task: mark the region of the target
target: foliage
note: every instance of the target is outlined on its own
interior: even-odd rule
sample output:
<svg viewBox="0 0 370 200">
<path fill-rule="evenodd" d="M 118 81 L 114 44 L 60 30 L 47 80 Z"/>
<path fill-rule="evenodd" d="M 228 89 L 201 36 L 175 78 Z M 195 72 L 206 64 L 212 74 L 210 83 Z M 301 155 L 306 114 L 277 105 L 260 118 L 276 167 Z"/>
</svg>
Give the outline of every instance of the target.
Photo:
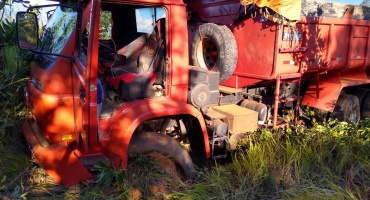
<svg viewBox="0 0 370 200">
<path fill-rule="evenodd" d="M 98 171 L 100 172 L 98 176 L 97 183 L 101 184 L 104 187 L 106 187 L 113 184 L 114 185 L 116 186 L 117 184 L 122 183 L 125 177 L 121 170 L 120 170 L 122 163 L 119 164 L 121 165 L 117 168 L 114 167 L 111 161 L 110 160 L 108 165 L 104 163 L 101 161 L 99 161 L 94 167 L 92 170 L 93 171 Z"/>
<path fill-rule="evenodd" d="M 15 127 L 16 123 L 15 123 L 24 113 L 24 100 L 22 96 L 23 94 L 22 86 L 26 80 L 24 77 L 28 70 L 25 68 L 25 63 L 18 61 L 17 56 L 18 51 L 16 47 L 12 46 L 6 46 L 6 51 L 5 51 L 7 59 L 4 64 L 4 68 L 0 70 L 0 97 L 6 101 L 0 101 L 0 107 L 1 111 L 0 116 L 0 138 L 4 136 L 7 128 Z"/>
<path fill-rule="evenodd" d="M 111 39 L 112 35 L 111 37 L 112 20 L 112 16 L 111 12 L 107 11 L 101 11 L 100 21 L 99 32 L 99 39 L 103 40 L 107 40 Z"/>
<path fill-rule="evenodd" d="M 216 161 L 212 168 L 200 169 L 197 176 L 192 184 L 186 184 L 179 182 L 175 182 L 179 187 L 164 191 L 160 199 L 265 199 L 269 198 L 276 199 L 368 199 L 370 192 L 369 186 L 370 182 L 370 163 L 368 153 L 370 149 L 370 119 L 366 119 L 357 124 L 330 120 L 322 124 L 315 123 L 311 128 L 303 126 L 287 127 L 277 130 L 262 129 L 250 135 L 242 143 L 238 150 L 231 152 L 231 159 L 228 164 L 219 165 Z M 148 161 L 136 165 L 130 162 L 126 171 L 124 171 L 125 177 L 122 181 L 126 184 L 114 184 L 116 189 L 115 194 L 127 194 L 127 190 L 131 191 L 137 187 L 141 191 L 145 191 L 145 180 L 156 175 L 150 170 L 140 176 L 130 176 L 137 171 L 148 166 Z M 90 198 L 94 194 L 105 195 L 104 189 L 95 188 L 86 194 L 86 198 Z M 152 193 L 146 193 L 146 198 L 158 198 Z M 129 195 L 128 198 L 135 198 Z"/>
<path fill-rule="evenodd" d="M 370 7 L 370 1 L 368 0 L 363 0 L 361 4 L 359 5 Z"/>
<path fill-rule="evenodd" d="M 146 199 L 150 198 L 159 199 L 165 199 L 170 192 L 178 190 L 187 186 L 187 183 L 184 183 L 177 174 L 172 173 L 168 173 L 166 162 L 161 162 L 164 157 L 153 154 L 147 155 L 131 155 L 129 159 L 129 163 L 126 170 L 121 170 L 119 166 L 118 168 L 113 167 L 111 161 L 107 164 L 100 162 L 94 166 L 93 171 L 99 172 L 96 186 L 90 188 L 88 193 L 84 195 L 83 199 L 103 199 L 107 198 L 112 199 Z M 154 160 L 152 156 L 155 156 Z"/>
<path fill-rule="evenodd" d="M 10 21 L 7 19 L 5 19 L 1 24 L 2 31 L 3 33 L 4 41 L 7 45 L 8 46 L 15 46 L 16 44 L 16 37 L 15 39 L 16 33 L 16 27 L 15 22 L 14 20 Z"/>
<path fill-rule="evenodd" d="M 268 198 L 299 199 L 350 199 L 354 198 L 363 199 L 368 199 L 370 192 L 368 186 L 370 182 L 370 164 L 368 154 L 370 147 L 370 119 L 366 119 L 358 124 L 343 122 L 330 121 L 321 125 L 317 124 L 309 129 L 303 126 L 289 127 L 275 131 L 263 129 L 249 136 L 239 150 L 232 153 L 232 163 L 225 166 L 216 165 L 215 169 L 202 171 L 203 181 L 194 184 L 184 190 L 172 193 L 169 197 L 177 199 L 264 199 Z"/>
<path fill-rule="evenodd" d="M 85 192 L 81 199 L 182 199 L 271 199 L 370 199 L 370 161 L 369 157 L 370 147 L 370 119 L 366 119 L 357 124 L 345 122 L 329 121 L 319 124 L 314 119 L 311 128 L 303 126 L 287 127 L 277 130 L 262 129 L 249 135 L 241 144 L 238 150 L 231 152 L 231 160 L 226 164 L 220 165 L 216 161 L 212 167 L 198 170 L 198 176 L 190 183 L 184 183 L 176 177 L 164 174 L 158 162 L 145 156 L 139 155 L 130 159 L 126 171 L 113 167 L 111 163 L 106 164 L 102 162 L 95 166 L 94 171 L 99 173 L 96 185 L 78 186 L 86 188 L 81 193 Z M 6 53 L 7 59 L 0 73 L 0 137 L 0 197 L 8 184 L 22 171 L 31 167 L 24 152 L 26 147 L 19 127 L 26 112 L 22 95 L 22 88 L 29 70 L 27 59 L 29 55 L 19 50 L 14 44 L 14 22 L 6 20 L 1 22 L 6 44 Z M 22 185 L 17 181 L 11 189 L 13 198 L 24 198 L 28 193 L 21 189 Z M 309 116 L 313 116 L 312 110 L 306 110 Z"/>
<path fill-rule="evenodd" d="M 3 62 L 4 66 L 0 70 L 0 97 L 3 101 L 0 101 L 0 154 L 2 155 L 0 159 L 0 176 L 2 180 L 0 184 L 0 192 L 3 190 L 11 190 L 13 199 L 24 198 L 26 194 L 21 190 L 16 179 L 19 173 L 30 167 L 28 160 L 24 151 L 26 147 L 24 141 L 20 128 L 23 119 L 26 112 L 23 95 L 23 85 L 27 79 L 25 78 L 28 73 L 28 62 L 24 61 L 29 55 L 19 50 L 15 45 L 15 22 L 7 19 L 2 21 L 0 25 L 3 32 L 5 45 L 5 55 L 7 59 Z"/>
<path fill-rule="evenodd" d="M 1 0 L 3 1 L 0 1 L 0 10 L 2 10 L 4 8 L 5 4 L 5 0 Z"/>
</svg>

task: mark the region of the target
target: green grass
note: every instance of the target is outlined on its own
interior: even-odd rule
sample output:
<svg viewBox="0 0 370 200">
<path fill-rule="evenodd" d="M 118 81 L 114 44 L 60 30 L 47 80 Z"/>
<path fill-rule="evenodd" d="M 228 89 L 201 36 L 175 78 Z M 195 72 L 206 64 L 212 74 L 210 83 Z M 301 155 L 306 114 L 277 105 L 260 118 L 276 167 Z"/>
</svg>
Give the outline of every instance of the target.
<svg viewBox="0 0 370 200">
<path fill-rule="evenodd" d="M 0 178 L 0 191 L 12 192 L 14 197 L 20 197 L 23 193 L 19 186 L 20 186 L 21 179 L 18 175 L 30 169 L 31 165 L 26 155 L 26 144 L 20 129 L 23 117 L 26 112 L 23 95 L 23 86 L 26 79 L 24 77 L 28 70 L 24 70 L 24 64 L 17 61 L 16 57 L 20 55 L 15 46 L 5 46 L 5 54 L 8 59 L 4 63 L 4 68 L 0 70 L 0 98 L 2 99 L 0 102 Z"/>
<path fill-rule="evenodd" d="M 247 138 L 244 146 L 232 153 L 233 159 L 231 164 L 219 166 L 209 171 L 201 171 L 204 181 L 191 185 L 183 191 L 171 193 L 169 197 L 177 199 L 262 199 L 268 198 L 299 199 L 369 199 L 370 171 L 369 153 L 370 149 L 369 143 L 370 125 L 370 120 L 366 119 L 358 124 L 350 124 L 343 122 L 338 123 L 330 122 L 323 125 L 316 125 L 309 130 L 302 127 L 290 127 L 284 130 L 275 131 L 265 130 L 258 131 Z"/>
<path fill-rule="evenodd" d="M 113 192 L 114 195 L 122 195 L 111 197 L 113 200 L 122 198 L 135 199 L 130 193 L 134 189 L 138 189 L 143 199 L 182 199 L 186 200 L 197 199 L 370 199 L 370 161 L 369 157 L 370 147 L 369 141 L 370 127 L 370 119 L 366 119 L 357 124 L 331 121 L 321 125 L 315 124 L 311 129 L 303 126 L 289 127 L 275 131 L 264 129 L 257 131 L 244 140 L 238 150 L 231 152 L 232 159 L 229 163 L 223 165 L 215 163 L 214 168 L 200 169 L 197 176 L 192 183 L 183 184 L 178 181 L 164 183 L 173 185 L 168 190 L 163 190 L 160 196 L 156 196 L 152 193 L 145 192 L 152 184 L 147 179 L 158 176 L 157 172 L 150 170 L 151 162 L 147 161 L 136 163 L 131 163 L 126 171 L 121 173 L 126 177 L 110 185 L 119 190 Z M 83 196 L 89 199 L 94 196 L 98 199 L 103 199 L 107 197 L 104 188 L 97 185 L 86 192 Z M 138 168 L 144 172 L 138 175 Z"/>
<path fill-rule="evenodd" d="M 370 119 L 366 119 L 357 124 L 330 121 L 320 125 L 314 122 L 310 129 L 303 126 L 289 127 L 275 131 L 263 129 L 251 134 L 241 142 L 239 148 L 231 153 L 231 160 L 226 164 L 215 163 L 213 168 L 199 169 L 196 178 L 191 182 L 182 182 L 178 177 L 163 173 L 158 163 L 144 156 L 140 156 L 130 162 L 126 170 L 120 171 L 102 164 L 96 168 L 105 172 L 100 174 L 101 180 L 98 184 L 88 184 L 84 182 L 67 188 L 53 184 L 51 180 L 40 167 L 33 167 L 26 155 L 26 146 L 20 129 L 26 110 L 23 97 L 23 86 L 29 71 L 28 63 L 19 61 L 28 56 L 10 44 L 14 44 L 14 23 L 7 22 L 5 35 L 7 39 L 5 68 L 0 70 L 0 200 L 5 196 L 11 199 L 138 199 L 182 199 L 186 200 L 211 199 L 342 199 L 370 199 Z"/>
<path fill-rule="evenodd" d="M 331 121 L 321 124 L 314 123 L 310 129 L 304 126 L 287 127 L 279 130 L 272 130 L 262 129 L 250 135 L 241 142 L 238 149 L 230 153 L 231 160 L 226 164 L 215 163 L 212 168 L 199 169 L 196 178 L 191 182 L 184 183 L 176 177 L 163 173 L 157 162 L 141 156 L 130 162 L 128 168 L 124 171 L 120 171 L 103 164 L 96 167 L 105 174 L 100 174 L 101 180 L 99 184 L 90 184 L 82 183 L 69 188 L 65 188 L 51 184 L 44 172 L 39 168 L 33 168 L 26 155 L 26 148 L 20 128 L 26 111 L 22 95 L 25 78 L 28 73 L 27 64 L 18 62 L 14 59 L 8 59 L 5 69 L 0 70 L 0 103 L 0 159 L 0 195 L 16 198 L 43 199 L 131 199 L 139 198 L 146 199 L 273 199 L 370 199 L 370 119 L 366 119 L 357 124 Z M 15 58 L 23 54 L 14 47 L 7 47 L 7 58 Z M 37 190 L 42 197 L 34 197 Z"/>
</svg>

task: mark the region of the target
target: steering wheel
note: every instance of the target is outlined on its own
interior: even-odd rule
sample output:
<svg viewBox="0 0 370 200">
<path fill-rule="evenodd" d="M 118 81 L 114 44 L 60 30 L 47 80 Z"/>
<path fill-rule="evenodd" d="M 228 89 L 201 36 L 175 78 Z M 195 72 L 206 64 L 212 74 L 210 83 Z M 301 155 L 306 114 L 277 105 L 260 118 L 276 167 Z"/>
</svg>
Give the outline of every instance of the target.
<svg viewBox="0 0 370 200">
<path fill-rule="evenodd" d="M 109 46 L 103 43 L 99 42 L 99 52 L 104 53 L 117 53 L 117 51 Z"/>
</svg>

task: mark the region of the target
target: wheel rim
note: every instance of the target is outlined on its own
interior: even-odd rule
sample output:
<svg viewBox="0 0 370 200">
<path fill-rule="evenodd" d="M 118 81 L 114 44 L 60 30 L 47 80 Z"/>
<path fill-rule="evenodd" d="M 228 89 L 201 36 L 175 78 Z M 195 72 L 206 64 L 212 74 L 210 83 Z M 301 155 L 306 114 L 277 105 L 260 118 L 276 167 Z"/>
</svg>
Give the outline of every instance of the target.
<svg viewBox="0 0 370 200">
<path fill-rule="evenodd" d="M 217 46 L 213 40 L 209 38 L 203 38 L 201 42 L 199 44 L 197 49 L 198 55 L 198 57 L 203 59 L 198 61 L 201 67 L 209 70 L 210 71 L 217 71 L 217 66 L 216 68 L 218 57 L 219 57 L 218 52 Z M 199 55 L 199 54 L 203 54 L 201 55 Z"/>
<path fill-rule="evenodd" d="M 204 38 L 202 42 L 203 48 L 203 57 L 208 70 L 212 71 L 216 71 L 217 70 L 216 65 L 218 57 L 218 54 L 217 47 L 214 42 L 210 39 L 208 38 Z"/>
</svg>

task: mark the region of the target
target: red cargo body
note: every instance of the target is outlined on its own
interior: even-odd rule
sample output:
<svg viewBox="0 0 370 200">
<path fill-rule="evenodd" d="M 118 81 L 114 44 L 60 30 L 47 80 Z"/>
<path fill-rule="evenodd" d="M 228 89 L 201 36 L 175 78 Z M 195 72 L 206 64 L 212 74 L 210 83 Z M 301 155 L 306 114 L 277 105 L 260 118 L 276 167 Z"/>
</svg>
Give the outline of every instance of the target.
<svg viewBox="0 0 370 200">
<path fill-rule="evenodd" d="M 240 7 L 240 1 L 221 1 L 214 3 L 204 0 L 196 3 L 191 3 L 188 7 L 195 10 L 201 18 L 208 22 L 219 24 L 228 25 L 234 34 L 238 48 L 238 59 L 236 68 L 232 77 L 220 85 L 237 88 L 252 87 L 257 83 L 268 80 L 276 81 L 278 77 L 298 80 L 301 73 L 303 79 L 312 78 L 318 82 L 312 81 L 310 86 L 302 102 L 303 105 L 307 105 L 329 111 L 333 111 L 337 99 L 343 87 L 369 83 L 365 70 L 370 61 L 370 52 L 368 52 L 370 22 L 363 20 L 311 17 L 301 16 L 301 20 L 294 26 L 281 25 L 268 20 L 258 12 L 243 20 L 232 25 L 234 19 Z"/>
<path fill-rule="evenodd" d="M 368 41 L 370 22 L 359 20 L 306 17 L 301 17 L 301 21 L 295 26 L 295 31 L 293 27 L 278 25 L 270 21 L 266 21 L 263 16 L 259 15 L 257 17 L 248 19 L 231 27 L 237 42 L 238 46 L 239 57 L 236 69 L 234 73 L 234 78 L 222 84 L 233 87 L 245 87 L 261 80 L 275 79 L 280 74 L 300 73 L 321 72 L 338 69 L 342 72 L 356 68 L 364 68 L 369 65 Z M 300 40 L 286 38 L 295 36 Z"/>
</svg>

